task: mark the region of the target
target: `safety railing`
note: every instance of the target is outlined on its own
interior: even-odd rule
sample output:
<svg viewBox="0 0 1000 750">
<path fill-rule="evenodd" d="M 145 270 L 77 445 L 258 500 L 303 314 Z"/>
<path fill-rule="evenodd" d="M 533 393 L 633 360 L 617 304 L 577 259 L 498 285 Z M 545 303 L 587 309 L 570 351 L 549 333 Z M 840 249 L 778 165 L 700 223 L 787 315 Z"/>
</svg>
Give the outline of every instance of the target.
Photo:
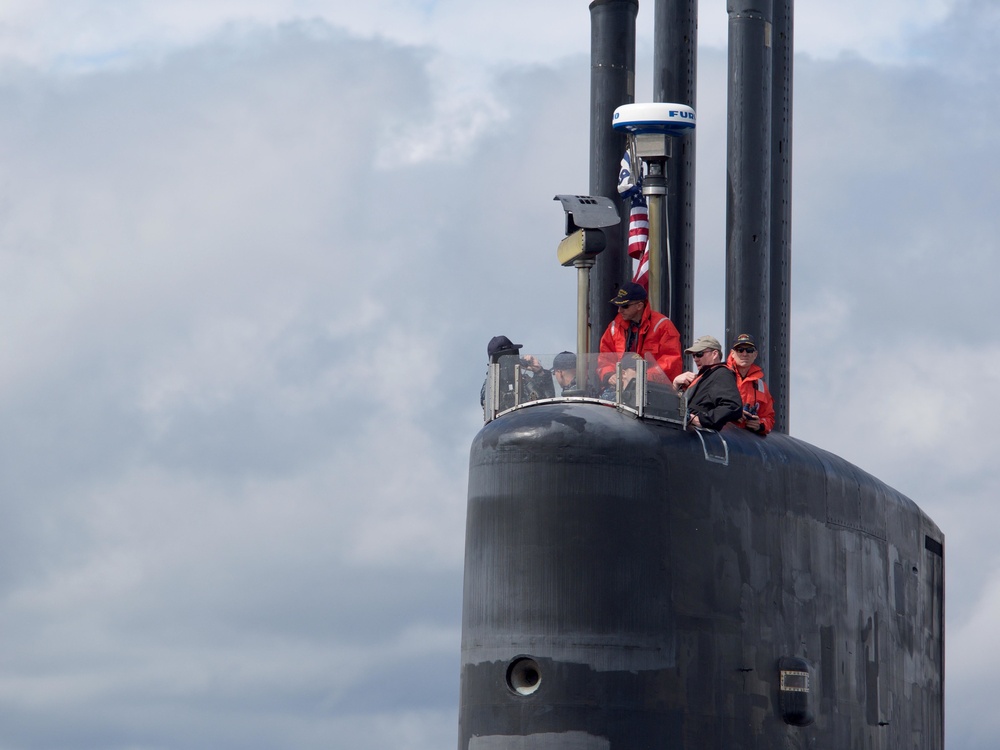
<svg viewBox="0 0 1000 750">
<path fill-rule="evenodd" d="M 543 403 L 560 402 L 587 402 L 622 409 L 641 417 L 666 421 L 686 426 L 686 405 L 684 397 L 673 388 L 669 378 L 651 357 L 642 358 L 634 354 L 589 354 L 579 358 L 566 352 L 556 355 L 505 355 L 490 363 L 482 392 L 484 419 L 488 422 L 509 411 Z"/>
</svg>

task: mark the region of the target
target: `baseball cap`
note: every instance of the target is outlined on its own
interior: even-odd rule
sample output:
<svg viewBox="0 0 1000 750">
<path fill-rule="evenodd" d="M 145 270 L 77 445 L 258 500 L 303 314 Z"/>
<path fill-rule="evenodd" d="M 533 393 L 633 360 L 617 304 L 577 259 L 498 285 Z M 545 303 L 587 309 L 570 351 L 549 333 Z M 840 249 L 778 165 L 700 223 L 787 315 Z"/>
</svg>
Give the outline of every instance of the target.
<svg viewBox="0 0 1000 750">
<path fill-rule="evenodd" d="M 721 345 L 717 339 L 711 336 L 701 336 L 696 339 L 693 344 L 684 350 L 687 353 L 699 353 L 706 350 L 711 349 L 722 351 Z"/>
<path fill-rule="evenodd" d="M 646 290 L 639 284 L 632 282 L 626 282 L 621 287 L 614 298 L 610 301 L 616 305 L 621 306 L 636 301 L 646 300 L 648 296 Z"/>
<path fill-rule="evenodd" d="M 523 345 L 521 344 L 514 344 L 507 336 L 495 336 L 490 341 L 488 345 L 488 356 L 491 358 L 503 354 L 517 354 Z"/>
</svg>

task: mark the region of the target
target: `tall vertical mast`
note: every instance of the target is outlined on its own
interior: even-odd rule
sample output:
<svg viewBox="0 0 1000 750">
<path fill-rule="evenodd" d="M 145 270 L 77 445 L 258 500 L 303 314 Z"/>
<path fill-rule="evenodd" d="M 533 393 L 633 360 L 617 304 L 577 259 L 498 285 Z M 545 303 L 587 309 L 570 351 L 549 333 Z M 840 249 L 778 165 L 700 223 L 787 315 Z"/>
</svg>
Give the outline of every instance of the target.
<svg viewBox="0 0 1000 750">
<path fill-rule="evenodd" d="M 614 111 L 618 106 L 634 102 L 635 52 L 635 23 L 638 10 L 638 0 L 594 0 L 590 3 L 591 23 L 591 52 L 590 195 L 602 195 L 617 201 L 618 175 L 626 141 L 624 133 L 614 131 L 612 123 Z M 609 302 L 621 284 L 631 277 L 631 262 L 624 249 L 622 226 L 607 227 L 608 248 L 597 259 L 590 276 L 590 351 L 598 351 L 600 338 L 615 313 Z"/>
<path fill-rule="evenodd" d="M 683 342 L 693 341 L 693 306 L 695 219 L 695 133 L 674 142 L 667 176 L 666 225 L 668 229 L 667 246 L 669 252 L 664 258 L 662 294 L 657 308 L 669 317 L 678 329 Z M 697 0 L 656 0 L 654 19 L 654 56 L 653 99 L 657 102 L 676 102 L 685 104 L 696 110 L 697 44 Z"/>
<path fill-rule="evenodd" d="M 728 346 L 739 333 L 746 332 L 761 340 L 770 335 L 771 130 L 772 0 L 729 0 L 729 54 L 727 168 L 726 327 L 724 346 Z M 770 342 L 764 341 L 756 362 L 768 373 Z"/>
<path fill-rule="evenodd" d="M 775 430 L 785 433 L 789 430 L 791 259 L 792 102 L 793 40 L 793 0 L 773 0 L 773 13 L 771 182 L 772 186 L 770 280 L 770 311 L 769 332 L 761 332 L 768 356 L 767 380 L 773 397 L 776 413 Z"/>
</svg>

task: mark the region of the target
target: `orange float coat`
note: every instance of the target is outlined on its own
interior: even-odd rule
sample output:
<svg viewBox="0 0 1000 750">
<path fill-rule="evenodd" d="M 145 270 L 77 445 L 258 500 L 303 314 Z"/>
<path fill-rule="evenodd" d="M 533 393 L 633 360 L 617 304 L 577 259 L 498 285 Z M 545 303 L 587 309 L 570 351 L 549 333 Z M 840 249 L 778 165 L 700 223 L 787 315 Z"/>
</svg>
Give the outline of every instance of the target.
<svg viewBox="0 0 1000 750">
<path fill-rule="evenodd" d="M 763 370 L 755 364 L 751 365 L 745 378 L 740 375 L 734 356 L 730 353 L 726 363 L 729 368 L 735 373 L 738 388 L 744 405 L 757 405 L 757 415 L 760 420 L 761 427 L 757 434 L 765 435 L 772 430 L 775 422 L 775 413 L 772 396 L 763 378 Z M 742 427 L 746 427 L 746 419 L 742 416 L 736 424 Z"/>
<path fill-rule="evenodd" d="M 673 323 L 666 316 L 652 310 L 647 303 L 640 321 L 633 346 L 629 349 L 648 359 L 647 354 L 655 361 L 666 377 L 651 369 L 648 376 L 651 381 L 668 382 L 681 373 L 683 368 L 680 335 Z M 626 341 L 630 324 L 618 313 L 608 326 L 601 338 L 598 371 L 601 381 L 605 382 L 608 376 L 615 371 L 615 366 L 622 354 L 626 352 Z"/>
</svg>

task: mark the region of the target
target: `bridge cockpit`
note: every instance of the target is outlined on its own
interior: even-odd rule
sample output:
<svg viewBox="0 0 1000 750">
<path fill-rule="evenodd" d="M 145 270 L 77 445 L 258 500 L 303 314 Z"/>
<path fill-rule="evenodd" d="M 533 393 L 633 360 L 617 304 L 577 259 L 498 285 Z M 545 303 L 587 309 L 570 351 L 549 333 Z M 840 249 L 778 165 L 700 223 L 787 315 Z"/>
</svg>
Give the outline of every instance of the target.
<svg viewBox="0 0 1000 750">
<path fill-rule="evenodd" d="M 523 356 L 509 355 L 490 363 L 482 392 L 484 419 L 487 423 L 509 411 L 544 403 L 561 402 L 588 402 L 600 406 L 617 408 L 642 417 L 675 423 L 684 427 L 687 411 L 684 396 L 674 389 L 669 378 L 651 357 L 642 358 L 632 354 L 627 355 L 590 353 L 580 358 L 564 351 L 560 355 L 543 354 Z"/>
</svg>

